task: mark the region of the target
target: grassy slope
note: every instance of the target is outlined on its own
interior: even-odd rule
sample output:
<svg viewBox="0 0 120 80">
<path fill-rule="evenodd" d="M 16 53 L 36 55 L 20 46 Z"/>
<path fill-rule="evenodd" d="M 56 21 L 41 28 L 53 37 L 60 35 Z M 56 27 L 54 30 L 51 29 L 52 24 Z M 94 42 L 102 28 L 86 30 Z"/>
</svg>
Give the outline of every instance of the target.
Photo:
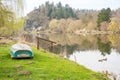
<svg viewBox="0 0 120 80">
<path fill-rule="evenodd" d="M 32 59 L 20 59 L 22 60 L 11 59 L 9 53 L 9 49 L 12 44 L 9 44 L 5 45 L 0 45 L 0 80 L 109 80 L 106 77 L 99 73 L 92 72 L 92 71 L 87 69 L 84 67 L 66 59 L 60 57 L 56 55 L 49 53 L 46 52 L 42 50 L 37 50 L 33 47 L 32 49 L 34 54 L 34 58 Z M 28 71 L 28 73 L 25 73 L 24 71 Z M 24 72 L 22 74 L 21 71 L 22 71 Z"/>
</svg>

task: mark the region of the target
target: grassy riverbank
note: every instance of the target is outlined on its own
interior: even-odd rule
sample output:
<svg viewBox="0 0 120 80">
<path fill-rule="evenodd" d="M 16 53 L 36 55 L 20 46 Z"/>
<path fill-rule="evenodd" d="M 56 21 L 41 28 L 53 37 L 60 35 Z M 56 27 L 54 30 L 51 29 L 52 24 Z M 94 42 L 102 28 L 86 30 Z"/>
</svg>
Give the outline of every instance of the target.
<svg viewBox="0 0 120 80">
<path fill-rule="evenodd" d="M 41 50 L 36 50 L 35 46 L 34 48 L 33 46 L 32 49 L 34 54 L 34 58 L 32 59 L 21 59 L 19 60 L 15 59 L 11 59 L 9 54 L 9 50 L 10 46 L 14 43 L 9 43 L 11 44 L 0 44 L 0 80 L 108 80 L 105 76 L 99 73 L 94 72 L 80 65 L 76 64 L 76 63 L 60 57 L 54 54 L 46 52 L 47 51 Z"/>
</svg>

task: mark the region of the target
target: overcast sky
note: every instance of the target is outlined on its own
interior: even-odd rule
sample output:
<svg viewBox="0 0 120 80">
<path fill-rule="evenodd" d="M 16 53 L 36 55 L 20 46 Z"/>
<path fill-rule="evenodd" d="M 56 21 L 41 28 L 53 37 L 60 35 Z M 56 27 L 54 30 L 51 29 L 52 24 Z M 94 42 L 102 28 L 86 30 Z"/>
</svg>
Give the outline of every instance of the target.
<svg viewBox="0 0 120 80">
<path fill-rule="evenodd" d="M 76 8 L 83 9 L 95 9 L 99 10 L 103 8 L 107 8 L 110 7 L 112 9 L 116 9 L 120 8 L 120 0 L 26 0 L 25 5 L 25 12 L 24 13 L 25 15 L 31 11 L 36 7 L 36 8 L 40 5 L 45 3 L 47 1 L 56 3 L 61 2 L 63 5 L 68 4 L 69 4 L 70 7 L 74 8 L 78 9 Z"/>
</svg>

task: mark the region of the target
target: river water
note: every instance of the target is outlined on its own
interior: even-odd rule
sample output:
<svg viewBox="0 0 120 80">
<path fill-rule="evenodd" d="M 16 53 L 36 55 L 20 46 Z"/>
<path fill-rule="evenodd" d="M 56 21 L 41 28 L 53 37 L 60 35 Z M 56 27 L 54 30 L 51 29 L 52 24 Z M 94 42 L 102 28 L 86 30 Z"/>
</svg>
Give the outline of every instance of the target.
<svg viewBox="0 0 120 80">
<path fill-rule="evenodd" d="M 83 65 L 88 68 L 94 71 L 100 72 L 104 72 L 106 74 L 110 75 L 111 77 L 115 77 L 118 79 L 116 80 L 120 80 L 120 63 L 119 65 L 120 60 L 120 56 L 118 52 L 114 49 L 111 49 L 111 53 L 110 55 L 102 56 L 100 51 L 98 50 L 81 51 L 74 52 L 72 55 L 70 55 L 69 59 L 78 63 L 79 64 Z"/>
<path fill-rule="evenodd" d="M 120 35 L 112 35 L 114 34 L 108 35 L 84 35 L 66 34 L 51 34 L 47 35 L 41 35 L 41 37 L 42 37 L 49 40 L 53 41 L 57 43 L 52 49 L 48 49 L 44 47 L 46 46 L 42 47 L 54 53 L 69 59 L 70 60 L 74 61 L 79 64 L 84 66 L 92 70 L 97 72 L 101 72 L 105 74 L 110 76 L 113 80 L 116 78 L 116 80 L 120 80 Z M 47 45 L 46 47 L 48 47 Z"/>
</svg>

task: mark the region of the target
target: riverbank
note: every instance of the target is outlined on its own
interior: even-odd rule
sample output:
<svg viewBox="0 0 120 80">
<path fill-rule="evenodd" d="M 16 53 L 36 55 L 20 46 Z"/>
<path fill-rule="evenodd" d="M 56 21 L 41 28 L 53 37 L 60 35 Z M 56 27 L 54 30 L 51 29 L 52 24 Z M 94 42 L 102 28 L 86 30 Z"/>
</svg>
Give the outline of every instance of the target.
<svg viewBox="0 0 120 80">
<path fill-rule="evenodd" d="M 34 54 L 34 58 L 32 59 L 19 59 L 21 60 L 15 59 L 11 59 L 9 53 L 10 46 L 15 43 L 6 43 L 8 44 L 4 44 L 0 45 L 0 80 L 108 80 L 108 78 L 104 75 L 100 73 L 97 73 L 85 68 L 84 66 L 79 65 L 74 62 L 68 60 L 58 56 L 58 55 L 53 54 L 43 50 L 38 50 L 34 47 L 32 47 L 33 52 Z"/>
<path fill-rule="evenodd" d="M 120 32 L 107 31 L 103 31 L 95 30 L 78 30 L 74 32 L 74 33 L 78 35 L 85 34 L 93 35 L 100 34 L 119 34 Z"/>
</svg>

